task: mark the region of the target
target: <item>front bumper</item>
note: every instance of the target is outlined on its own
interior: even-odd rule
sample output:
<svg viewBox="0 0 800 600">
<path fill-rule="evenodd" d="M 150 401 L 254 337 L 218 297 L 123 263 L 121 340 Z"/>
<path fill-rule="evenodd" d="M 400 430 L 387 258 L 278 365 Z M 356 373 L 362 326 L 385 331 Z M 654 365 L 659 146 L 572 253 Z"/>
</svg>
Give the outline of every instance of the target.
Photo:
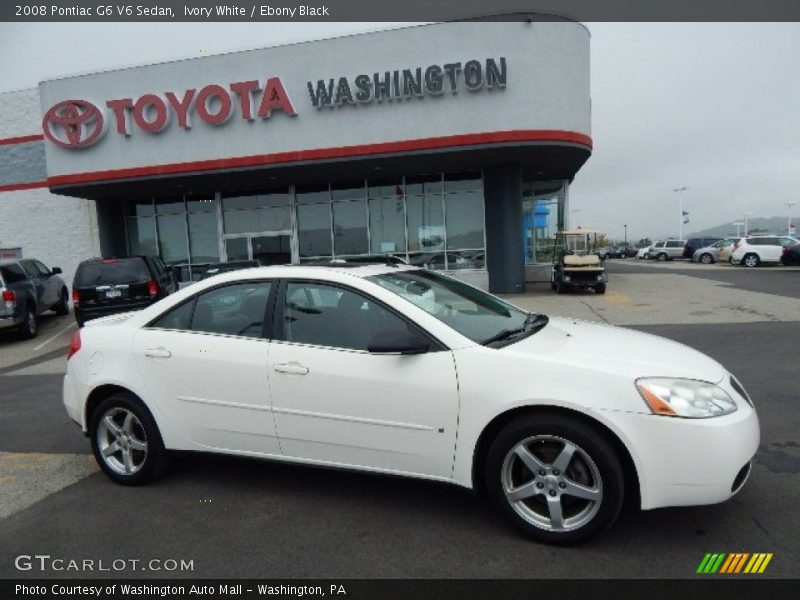
<svg viewBox="0 0 800 600">
<path fill-rule="evenodd" d="M 758 448 L 760 440 L 760 428 L 755 410 L 742 402 L 735 413 L 721 417 L 702 419 L 691 419 L 632 413 L 614 413 L 612 420 L 620 429 L 634 458 L 639 478 L 642 510 L 663 507 L 713 504 L 727 500 L 740 490 L 750 469 L 743 470 L 750 463 Z"/>
</svg>

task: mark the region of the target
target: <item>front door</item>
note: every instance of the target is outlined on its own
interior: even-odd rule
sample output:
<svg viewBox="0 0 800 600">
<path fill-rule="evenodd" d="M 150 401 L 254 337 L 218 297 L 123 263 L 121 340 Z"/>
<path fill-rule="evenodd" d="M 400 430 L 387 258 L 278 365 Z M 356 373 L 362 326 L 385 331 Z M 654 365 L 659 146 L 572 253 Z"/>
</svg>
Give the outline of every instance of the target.
<svg viewBox="0 0 800 600">
<path fill-rule="evenodd" d="M 424 354 L 408 355 L 371 354 L 366 349 L 372 336 L 380 330 L 408 328 L 408 323 L 378 302 L 350 289 L 330 284 L 310 281 L 290 281 L 285 284 L 285 292 L 276 305 L 277 339 L 270 344 L 270 386 L 277 429 L 284 455 L 329 464 L 346 465 L 447 478 L 451 476 L 456 435 L 458 400 L 456 374 L 451 351 L 436 348 Z"/>
<path fill-rule="evenodd" d="M 285 232 L 275 233 L 254 234 L 228 237 L 225 240 L 226 259 L 230 261 L 239 260 L 256 260 L 262 266 L 289 264 L 292 260 L 289 233 Z"/>
</svg>

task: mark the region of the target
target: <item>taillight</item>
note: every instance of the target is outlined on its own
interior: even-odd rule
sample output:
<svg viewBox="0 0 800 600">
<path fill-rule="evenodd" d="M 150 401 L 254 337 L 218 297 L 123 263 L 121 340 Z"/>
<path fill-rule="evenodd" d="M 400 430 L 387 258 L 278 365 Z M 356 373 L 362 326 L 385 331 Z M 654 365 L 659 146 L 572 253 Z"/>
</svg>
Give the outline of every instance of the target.
<svg viewBox="0 0 800 600">
<path fill-rule="evenodd" d="M 783 254 L 787 254 L 789 251 L 790 250 L 789 247 L 783 247 L 782 252 Z"/>
<path fill-rule="evenodd" d="M 152 280 L 148 282 L 148 291 L 150 296 L 153 297 L 159 294 L 159 287 L 157 282 L 153 280 Z"/>
<path fill-rule="evenodd" d="M 72 294 L 72 298 L 73 304 L 77 306 L 79 303 L 80 299 L 80 295 L 78 290 L 74 289 L 73 288 Z"/>
<path fill-rule="evenodd" d="M 4 303 L 12 303 L 16 300 L 16 295 L 14 291 L 10 290 L 4 290 L 2 293 L 2 299 Z"/>
<path fill-rule="evenodd" d="M 70 358 L 81 349 L 81 343 L 80 328 L 73 333 L 70 344 L 67 351 L 67 361 Z"/>
</svg>

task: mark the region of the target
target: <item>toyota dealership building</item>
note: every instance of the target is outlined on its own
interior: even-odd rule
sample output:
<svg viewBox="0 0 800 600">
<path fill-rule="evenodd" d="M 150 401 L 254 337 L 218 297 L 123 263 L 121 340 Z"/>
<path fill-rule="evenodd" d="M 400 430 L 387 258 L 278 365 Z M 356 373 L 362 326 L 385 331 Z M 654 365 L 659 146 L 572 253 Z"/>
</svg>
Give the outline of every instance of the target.
<svg viewBox="0 0 800 600">
<path fill-rule="evenodd" d="M 570 182 L 590 154 L 589 32 L 578 22 L 519 20 L 439 23 L 68 77 L 41 82 L 37 89 L 0 94 L 0 254 L 36 257 L 71 274 L 81 259 L 154 253 L 178 268 L 184 281 L 198 278 L 207 264 L 252 258 L 266 265 L 373 254 L 390 254 L 426 268 L 443 270 L 496 292 L 519 293 L 552 259 L 554 233 L 565 224 Z"/>
</svg>

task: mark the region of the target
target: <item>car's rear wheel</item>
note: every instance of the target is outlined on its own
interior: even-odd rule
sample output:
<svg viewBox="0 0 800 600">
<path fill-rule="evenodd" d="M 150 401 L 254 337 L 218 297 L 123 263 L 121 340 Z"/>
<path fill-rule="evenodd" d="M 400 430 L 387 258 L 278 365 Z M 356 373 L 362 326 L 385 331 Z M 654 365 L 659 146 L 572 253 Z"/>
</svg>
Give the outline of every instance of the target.
<svg viewBox="0 0 800 600">
<path fill-rule="evenodd" d="M 713 257 L 710 253 L 705 253 L 700 256 L 700 262 L 704 264 L 710 264 L 714 262 Z"/>
<path fill-rule="evenodd" d="M 571 544 L 583 541 L 608 529 L 618 517 L 624 500 L 624 475 L 622 466 L 614 448 L 602 434 L 578 420 L 559 415 L 546 414 L 523 417 L 510 423 L 496 437 L 489 450 L 486 463 L 486 479 L 488 492 L 493 501 L 518 528 L 537 541 L 556 544 Z"/>
<path fill-rule="evenodd" d="M 26 305 L 21 324 L 19 326 L 19 336 L 23 339 L 30 339 L 35 337 L 38 332 L 38 318 L 35 310 L 32 306 L 27 306 Z"/>
<path fill-rule="evenodd" d="M 747 267 L 756 267 L 760 265 L 760 258 L 755 254 L 751 253 L 744 256 L 742 260 L 742 264 Z"/>
<path fill-rule="evenodd" d="M 665 253 L 661 253 L 657 255 L 657 260 L 662 262 L 667 260 L 668 257 L 667 256 Z"/>
<path fill-rule="evenodd" d="M 89 432 L 93 451 L 100 468 L 113 480 L 124 485 L 140 485 L 159 475 L 165 464 L 165 449 L 156 424 L 149 412 L 138 399 L 128 393 L 115 393 L 101 402 L 91 416 Z"/>
<path fill-rule="evenodd" d="M 61 292 L 59 301 L 53 308 L 54 312 L 59 315 L 65 315 L 69 314 L 69 296 L 66 288 L 63 288 Z"/>
</svg>

